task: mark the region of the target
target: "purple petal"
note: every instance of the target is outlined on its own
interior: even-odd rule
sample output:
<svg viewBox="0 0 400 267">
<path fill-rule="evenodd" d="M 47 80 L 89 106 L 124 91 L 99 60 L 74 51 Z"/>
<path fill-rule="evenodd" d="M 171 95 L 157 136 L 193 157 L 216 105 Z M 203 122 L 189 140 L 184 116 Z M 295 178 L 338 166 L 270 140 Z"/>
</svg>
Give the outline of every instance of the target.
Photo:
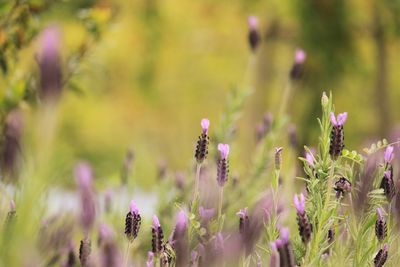
<svg viewBox="0 0 400 267">
<path fill-rule="evenodd" d="M 331 112 L 330 115 L 330 120 L 333 126 L 338 126 L 338 123 L 335 116 L 333 112 Z"/>
<path fill-rule="evenodd" d="M 208 133 L 208 130 L 210 123 L 209 119 L 205 118 L 204 117 L 201 121 L 201 125 L 203 133 L 206 134 Z"/>
<path fill-rule="evenodd" d="M 257 30 L 258 26 L 258 18 L 255 16 L 249 16 L 248 19 L 248 25 L 251 30 Z"/>
<path fill-rule="evenodd" d="M 161 226 L 158 218 L 156 215 L 153 215 L 153 227 L 155 228 L 159 228 Z"/>
<path fill-rule="evenodd" d="M 134 200 L 131 200 L 130 205 L 130 212 L 133 214 L 137 215 L 139 214 L 139 210 Z"/>
<path fill-rule="evenodd" d="M 393 160 L 394 156 L 393 150 L 394 152 L 394 147 L 390 145 L 386 148 L 384 155 L 384 157 L 385 163 L 389 163 Z"/>
<path fill-rule="evenodd" d="M 295 62 L 298 64 L 303 64 L 305 62 L 306 58 L 306 54 L 303 49 L 297 48 L 295 54 Z"/>
<path fill-rule="evenodd" d="M 344 125 L 345 122 L 347 118 L 348 113 L 346 112 L 338 114 L 337 119 L 337 120 L 338 125 L 342 125 L 340 126 Z"/>
<path fill-rule="evenodd" d="M 227 159 L 227 158 L 229 154 L 230 149 L 228 144 L 220 144 L 222 143 L 218 144 L 218 149 L 220 153 L 222 159 Z"/>
</svg>

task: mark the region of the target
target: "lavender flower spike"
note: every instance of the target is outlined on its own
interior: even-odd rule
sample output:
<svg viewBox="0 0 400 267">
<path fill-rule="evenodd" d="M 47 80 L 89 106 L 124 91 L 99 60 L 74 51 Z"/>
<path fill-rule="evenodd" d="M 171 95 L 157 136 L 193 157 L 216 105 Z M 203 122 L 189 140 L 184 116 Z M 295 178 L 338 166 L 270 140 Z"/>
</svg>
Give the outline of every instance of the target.
<svg viewBox="0 0 400 267">
<path fill-rule="evenodd" d="M 347 112 L 341 113 L 336 117 L 335 116 L 333 112 L 331 112 L 330 116 L 330 120 L 332 124 L 332 129 L 330 139 L 330 151 L 329 149 L 330 154 L 333 159 L 337 159 L 340 155 L 344 147 L 344 133 L 343 126 L 347 118 Z"/>
<path fill-rule="evenodd" d="M 394 152 L 393 154 L 394 147 L 390 145 L 386 148 L 384 155 L 384 160 L 386 164 L 390 164 L 394 157 Z"/>
<path fill-rule="evenodd" d="M 201 120 L 201 122 L 202 132 L 198 139 L 196 148 L 195 153 L 195 157 L 198 164 L 201 164 L 207 156 L 208 152 L 208 148 L 209 140 L 208 131 L 210 123 L 211 122 L 207 119 L 205 118 Z"/>
<path fill-rule="evenodd" d="M 132 242 L 137 236 L 139 232 L 141 223 L 141 217 L 139 213 L 139 209 L 133 199 L 130 203 L 130 211 L 127 213 L 125 221 L 125 233 L 129 241 Z"/>
<path fill-rule="evenodd" d="M 297 194 L 295 194 L 294 199 L 294 204 L 296 209 L 298 213 L 303 214 L 305 213 L 305 198 L 303 194 L 301 192 L 300 196 L 300 200 Z"/>
<path fill-rule="evenodd" d="M 377 267 L 383 267 L 386 262 L 388 255 L 388 244 L 384 244 L 383 248 L 379 250 L 374 259 L 374 266 Z"/>
<path fill-rule="evenodd" d="M 235 214 L 239 216 L 239 230 L 240 234 L 245 234 L 249 229 L 250 224 L 249 220 L 248 209 L 247 207 L 243 209 L 239 209 L 241 210 Z"/>
<path fill-rule="evenodd" d="M 228 178 L 229 167 L 228 165 L 229 145 L 227 144 L 218 144 L 218 149 L 220 153 L 220 158 L 218 162 L 217 171 L 217 179 L 219 186 L 223 187 Z"/>
<path fill-rule="evenodd" d="M 377 214 L 377 219 L 375 225 L 375 232 L 377 237 L 380 242 L 384 241 L 387 235 L 387 225 L 384 217 L 382 213 L 382 209 L 381 208 L 377 208 L 376 210 Z"/>
<path fill-rule="evenodd" d="M 279 256 L 275 242 L 271 242 L 270 246 L 271 246 L 270 264 L 269 266 L 272 267 L 280 267 Z"/>
<path fill-rule="evenodd" d="M 163 242 L 164 236 L 163 231 L 160 224 L 158 217 L 155 215 L 153 216 L 152 233 L 152 251 L 154 254 L 162 252 L 164 245 L 164 240 Z"/>
<path fill-rule="evenodd" d="M 250 46 L 250 47 L 252 50 L 254 52 L 258 46 L 261 39 L 260 35 L 258 31 L 258 18 L 255 16 L 249 16 L 248 19 L 248 24 L 249 28 L 248 39 Z"/>
<path fill-rule="evenodd" d="M 295 265 L 294 255 L 293 252 L 290 241 L 289 240 L 289 233 L 288 228 L 282 228 L 280 231 L 280 238 L 275 241 L 275 245 L 279 253 L 279 259 L 280 265 L 278 266 L 289 267 L 294 267 Z"/>
</svg>

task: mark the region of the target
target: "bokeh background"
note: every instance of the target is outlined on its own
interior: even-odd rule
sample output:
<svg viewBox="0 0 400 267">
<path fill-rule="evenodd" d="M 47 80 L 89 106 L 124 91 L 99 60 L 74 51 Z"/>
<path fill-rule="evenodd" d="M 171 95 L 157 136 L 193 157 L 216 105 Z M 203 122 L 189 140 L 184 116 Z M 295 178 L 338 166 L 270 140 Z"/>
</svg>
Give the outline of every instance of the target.
<svg viewBox="0 0 400 267">
<path fill-rule="evenodd" d="M 8 113 L 18 106 L 26 115 L 37 106 L 36 88 L 38 77 L 37 55 L 40 32 L 49 25 L 55 25 L 61 32 L 63 76 L 68 78 L 59 101 L 59 113 L 54 156 L 48 164 L 58 173 L 55 183 L 67 186 L 74 185 L 71 168 L 80 158 L 89 161 L 93 166 L 98 183 L 106 187 L 120 179 L 121 169 L 127 150 L 134 151 L 132 183 L 148 189 L 156 182 L 160 167 L 166 164 L 172 172 L 192 167 L 195 143 L 200 130 L 199 122 L 204 116 L 211 119 L 211 131 L 219 123 L 230 94 L 235 90 L 250 92 L 243 105 L 235 132 L 237 139 L 232 145 L 233 163 L 237 172 L 245 170 L 254 147 L 256 126 L 267 112 L 277 113 L 294 59 L 295 48 L 306 50 L 307 57 L 302 78 L 295 83 L 289 104 L 289 119 L 297 129 L 298 147 L 315 144 L 317 139 L 320 98 L 323 91 L 333 91 L 336 111 L 349 111 L 349 116 L 346 125 L 346 147 L 357 149 L 364 147 L 367 141 L 375 141 L 384 137 L 392 140 L 398 137 L 395 133 L 400 117 L 397 101 L 400 97 L 400 37 L 400 0 L 291 0 L 179 1 L 175 0 L 117 1 L 32 1 L 1 1 L 0 8 L 1 25 L 0 32 L 1 59 L 0 98 L 1 117 L 4 122 Z M 249 47 L 247 19 L 249 15 L 258 16 L 262 42 L 254 53 Z M 29 114 L 25 120 L 29 126 Z"/>
</svg>

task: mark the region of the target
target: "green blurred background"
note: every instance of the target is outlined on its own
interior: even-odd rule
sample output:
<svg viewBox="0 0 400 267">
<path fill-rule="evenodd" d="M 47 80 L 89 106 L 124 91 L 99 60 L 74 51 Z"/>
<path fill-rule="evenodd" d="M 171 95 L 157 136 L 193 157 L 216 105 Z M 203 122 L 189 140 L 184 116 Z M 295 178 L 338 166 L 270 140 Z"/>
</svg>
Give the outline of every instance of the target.
<svg viewBox="0 0 400 267">
<path fill-rule="evenodd" d="M 157 179 L 158 165 L 165 160 L 171 171 L 191 168 L 195 144 L 200 131 L 200 119 L 206 117 L 211 119 L 211 133 L 220 120 L 230 91 L 234 88 L 251 91 L 238 121 L 237 140 L 232 144 L 233 166 L 240 171 L 245 169 L 255 145 L 255 129 L 266 111 L 276 113 L 293 63 L 295 48 L 300 47 L 306 51 L 307 59 L 302 79 L 294 84 L 294 90 L 290 100 L 289 118 L 297 128 L 299 146 L 316 144 L 321 91 L 333 91 L 337 111 L 349 111 L 346 127 L 346 146 L 350 149 L 363 147 L 367 141 L 388 137 L 392 139 L 398 137 L 394 132 L 400 117 L 397 101 L 400 97 L 400 56 L 398 52 L 400 47 L 400 0 L 291 0 L 181 1 L 173 0 L 93 1 L 32 1 L 2 1 L 0 5 L 1 17 L 0 41 L 2 62 L 7 60 L 7 70 L 2 73 L 0 80 L 1 117 L 3 121 L 9 111 L 18 106 L 27 114 L 36 107 L 34 83 L 38 73 L 35 55 L 38 48 L 37 36 L 43 28 L 50 24 L 59 26 L 62 38 L 63 67 L 73 75 L 64 87 L 59 104 L 60 113 L 55 146 L 56 156 L 48 163 L 57 171 L 61 184 L 72 184 L 71 167 L 81 158 L 93 164 L 97 179 L 106 186 L 118 180 L 127 149 L 132 149 L 135 155 L 132 183 L 148 187 Z M 255 53 L 251 52 L 247 40 L 249 15 L 259 16 L 259 33 L 263 40 Z M 14 5 L 22 5 L 24 13 L 13 22 L 10 15 Z"/>
</svg>

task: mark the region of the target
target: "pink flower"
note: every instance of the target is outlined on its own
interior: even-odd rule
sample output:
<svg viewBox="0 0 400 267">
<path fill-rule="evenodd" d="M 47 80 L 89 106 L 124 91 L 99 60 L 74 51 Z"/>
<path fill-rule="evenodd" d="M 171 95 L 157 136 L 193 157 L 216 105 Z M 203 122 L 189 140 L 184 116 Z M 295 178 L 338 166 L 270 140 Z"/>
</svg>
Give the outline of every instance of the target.
<svg viewBox="0 0 400 267">
<path fill-rule="evenodd" d="M 303 194 L 301 192 L 300 196 L 300 200 L 297 194 L 295 194 L 294 199 L 294 205 L 298 213 L 303 214 L 304 214 L 305 210 L 305 198 Z"/>
<path fill-rule="evenodd" d="M 333 126 L 343 126 L 347 118 L 348 113 L 347 112 L 341 113 L 337 115 L 337 118 L 335 118 L 335 115 L 332 111 L 330 115 L 330 120 Z"/>
<path fill-rule="evenodd" d="M 201 125 L 203 134 L 207 134 L 208 132 L 209 127 L 210 123 L 209 119 L 205 118 L 201 120 Z"/>
<path fill-rule="evenodd" d="M 177 215 L 176 220 L 176 229 L 178 229 L 180 231 L 184 231 L 186 229 L 187 225 L 187 216 L 184 210 L 180 210 Z"/>
<path fill-rule="evenodd" d="M 311 151 L 309 152 L 305 152 L 305 157 L 309 166 L 314 167 L 314 158 L 311 152 Z"/>
<path fill-rule="evenodd" d="M 227 159 L 227 158 L 229 154 L 230 148 L 228 144 L 220 144 L 222 143 L 218 144 L 218 149 L 220 153 L 222 159 Z"/>
<path fill-rule="evenodd" d="M 297 48 L 295 52 L 295 63 L 299 64 L 303 64 L 305 62 L 306 58 L 306 54 L 303 49 Z"/>
<path fill-rule="evenodd" d="M 285 244 L 289 242 L 289 232 L 288 228 L 281 228 L 280 233 L 280 241 L 281 239 L 284 244 Z"/>
<path fill-rule="evenodd" d="M 247 207 L 243 209 L 239 209 L 241 210 L 235 214 L 237 215 L 243 219 L 245 219 L 248 215 L 248 209 Z"/>
</svg>

